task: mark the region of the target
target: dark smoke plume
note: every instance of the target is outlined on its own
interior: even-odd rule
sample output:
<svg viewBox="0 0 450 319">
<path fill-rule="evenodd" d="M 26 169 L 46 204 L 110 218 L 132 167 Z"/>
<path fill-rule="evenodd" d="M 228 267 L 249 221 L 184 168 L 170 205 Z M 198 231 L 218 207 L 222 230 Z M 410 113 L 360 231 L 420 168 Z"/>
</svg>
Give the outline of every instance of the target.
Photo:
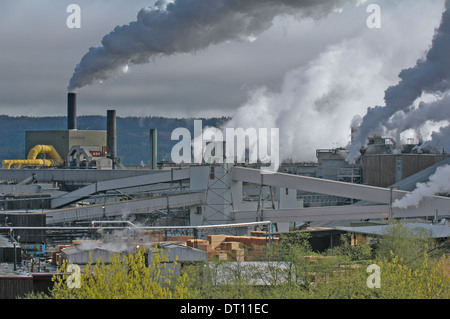
<svg viewBox="0 0 450 319">
<path fill-rule="evenodd" d="M 347 158 L 348 162 L 354 162 L 358 157 L 360 148 L 366 144 L 369 135 L 387 126 L 392 128 L 396 126 L 393 115 L 399 112 L 408 117 L 408 113 L 413 112 L 417 113 L 412 106 L 414 102 L 424 94 L 434 94 L 438 96 L 446 92 L 450 89 L 450 1 L 447 0 L 445 4 L 445 11 L 442 16 L 440 26 L 436 29 L 431 46 L 424 59 L 418 60 L 415 66 L 411 68 L 402 70 L 399 75 L 400 80 L 398 84 L 390 87 L 385 92 L 385 106 L 378 106 L 368 109 L 367 114 L 363 118 L 362 122 L 352 144 L 348 146 L 350 152 Z M 422 124 L 428 120 L 426 116 L 422 116 Z M 397 119 L 402 118 L 398 116 Z"/>
<path fill-rule="evenodd" d="M 152 58 L 180 53 L 194 52 L 227 41 L 245 41 L 254 39 L 263 32 L 272 26 L 272 21 L 276 16 L 285 15 L 319 18 L 335 10 L 341 10 L 346 0 L 176 0 L 172 2 L 161 0 L 156 2 L 154 6 L 141 9 L 137 16 L 137 20 L 122 26 L 118 26 L 103 38 L 100 46 L 90 48 L 76 67 L 68 87 L 68 91 L 74 91 L 96 81 L 106 80 L 117 74 L 125 73 L 130 65 L 148 63 Z"/>
</svg>

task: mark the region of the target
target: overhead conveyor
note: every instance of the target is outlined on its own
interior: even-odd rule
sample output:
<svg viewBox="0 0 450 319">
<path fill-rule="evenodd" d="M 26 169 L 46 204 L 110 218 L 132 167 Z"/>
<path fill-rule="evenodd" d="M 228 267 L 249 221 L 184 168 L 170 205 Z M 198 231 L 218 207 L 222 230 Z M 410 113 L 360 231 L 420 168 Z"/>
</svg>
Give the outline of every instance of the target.
<svg viewBox="0 0 450 319">
<path fill-rule="evenodd" d="M 389 218 L 389 205 L 356 206 L 337 206 L 317 207 L 301 208 L 279 209 L 263 209 L 260 215 L 262 220 L 267 220 L 274 223 L 285 222 L 302 222 L 325 221 L 347 220 L 364 219 L 370 219 Z M 235 211 L 234 216 L 236 222 L 248 222 L 255 221 L 255 211 Z"/>
<path fill-rule="evenodd" d="M 257 169 L 238 167 L 234 167 L 232 176 L 233 180 L 239 180 L 256 184 L 294 189 L 310 192 L 357 199 L 380 203 L 390 203 L 390 190 L 384 188 L 365 185 L 348 183 L 318 178 L 283 173 L 263 174 Z M 407 192 L 395 193 L 396 196 L 402 196 Z"/>
<path fill-rule="evenodd" d="M 450 157 L 444 160 L 424 169 L 424 170 L 418 172 L 398 182 L 391 186 L 392 187 L 408 191 L 413 191 L 416 187 L 417 183 L 426 183 L 429 179 L 430 176 L 434 174 L 439 167 L 446 165 L 450 165 Z"/>
<path fill-rule="evenodd" d="M 262 220 L 269 220 L 276 222 L 309 221 L 336 220 L 366 219 L 396 217 L 396 218 L 409 217 L 434 216 L 438 212 L 442 215 L 450 215 L 450 198 L 435 196 L 424 198 L 417 207 L 410 207 L 403 209 L 392 207 L 394 201 L 403 197 L 410 192 L 391 188 L 386 188 L 341 182 L 304 176 L 281 173 L 261 174 L 261 170 L 234 166 L 232 172 L 232 180 L 256 184 L 300 190 L 308 192 L 351 198 L 372 203 L 364 206 L 356 205 L 327 207 L 276 209 L 264 209 L 259 215 Z M 254 221 L 256 217 L 254 211 L 234 211 L 234 218 L 236 222 Z"/>
<path fill-rule="evenodd" d="M 74 207 L 52 210 L 44 212 L 46 216 L 46 221 L 47 225 L 52 225 L 67 222 L 98 219 L 99 218 L 121 217 L 126 212 L 129 214 L 145 214 L 160 209 L 170 209 L 180 207 L 184 207 L 197 205 L 201 205 L 204 198 L 204 192 L 198 192 L 196 193 L 189 193 L 165 195 L 145 199 L 121 201 L 112 203 L 91 205 L 83 207 Z"/>
<path fill-rule="evenodd" d="M 51 204 L 52 208 L 59 208 L 64 206 L 81 200 L 95 194 L 109 191 L 140 186 L 177 181 L 189 179 L 190 175 L 189 169 L 173 169 L 171 170 L 166 170 L 144 175 L 130 177 L 96 182 L 76 190 L 52 199 Z"/>
</svg>

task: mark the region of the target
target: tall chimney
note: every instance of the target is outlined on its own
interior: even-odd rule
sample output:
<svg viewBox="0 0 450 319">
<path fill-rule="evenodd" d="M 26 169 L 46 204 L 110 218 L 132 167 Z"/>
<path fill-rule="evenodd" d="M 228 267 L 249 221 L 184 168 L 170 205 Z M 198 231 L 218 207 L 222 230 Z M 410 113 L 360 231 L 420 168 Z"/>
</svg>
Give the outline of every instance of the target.
<svg viewBox="0 0 450 319">
<path fill-rule="evenodd" d="M 77 129 L 77 125 L 76 106 L 76 93 L 68 93 L 67 99 L 68 98 L 67 104 L 68 110 L 67 116 L 68 118 L 68 130 L 73 130 Z"/>
<path fill-rule="evenodd" d="M 150 169 L 156 170 L 157 168 L 157 130 L 156 128 L 154 129 L 150 129 Z"/>
<path fill-rule="evenodd" d="M 109 155 L 109 158 L 111 158 L 113 163 L 113 168 L 115 168 L 116 150 L 117 145 L 116 142 L 117 139 L 116 134 L 116 111 L 114 110 L 107 110 L 107 147 Z"/>
</svg>

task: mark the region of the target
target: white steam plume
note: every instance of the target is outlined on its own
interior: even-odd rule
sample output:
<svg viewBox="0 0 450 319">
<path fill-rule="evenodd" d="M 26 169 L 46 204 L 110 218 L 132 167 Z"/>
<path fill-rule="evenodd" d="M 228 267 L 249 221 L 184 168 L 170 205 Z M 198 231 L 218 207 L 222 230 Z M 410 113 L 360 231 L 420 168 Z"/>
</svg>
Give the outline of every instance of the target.
<svg viewBox="0 0 450 319">
<path fill-rule="evenodd" d="M 414 191 L 395 201 L 394 200 L 393 207 L 405 209 L 412 206 L 418 206 L 419 204 L 424 198 L 433 196 L 439 193 L 445 193 L 450 191 L 450 165 L 446 165 L 437 168 L 436 172 L 430 176 L 429 181 L 425 183 L 418 183 Z"/>
<path fill-rule="evenodd" d="M 362 35 L 327 47 L 319 56 L 303 66 L 286 73 L 279 91 L 270 90 L 266 87 L 260 87 L 251 91 L 246 103 L 239 107 L 225 127 L 238 128 L 279 128 L 280 146 L 280 158 L 298 161 L 315 161 L 316 149 L 344 146 L 348 143 L 350 135 L 349 123 L 353 127 L 360 124 L 361 118 L 353 117 L 353 115 L 364 111 L 364 105 L 372 105 L 383 100 L 383 90 L 393 80 L 389 77 L 391 65 L 398 64 L 397 57 L 402 54 L 403 45 L 392 45 L 396 40 L 392 32 L 381 37 L 372 38 L 373 33 L 362 33 Z M 412 41 L 409 50 L 413 55 L 422 50 Z M 388 55 L 385 49 L 386 45 L 391 46 Z"/>
<path fill-rule="evenodd" d="M 305 16 L 318 18 L 331 12 L 342 9 L 346 0 L 235 0 L 176 0 L 172 2 L 161 0 L 156 2 L 154 6 L 141 9 L 137 16 L 137 20 L 122 26 L 118 26 L 101 40 L 102 45 L 97 47 L 91 47 L 76 67 L 68 87 L 68 91 L 74 91 L 95 81 L 102 81 L 126 70 L 127 65 L 147 63 L 150 59 L 163 55 L 169 55 L 179 53 L 194 52 L 222 42 L 234 40 L 240 41 L 244 40 L 251 41 L 272 26 L 272 20 L 278 15 L 291 15 L 299 17 Z M 362 1 L 352 0 L 358 3 Z"/>
<path fill-rule="evenodd" d="M 353 163 L 359 155 L 360 148 L 366 144 L 368 136 L 383 127 L 387 124 L 389 120 L 396 112 L 401 111 L 408 113 L 411 109 L 414 102 L 425 93 L 442 94 L 450 89 L 450 0 L 445 1 L 445 10 L 442 16 L 440 25 L 437 29 L 433 38 L 431 47 L 427 53 L 425 59 L 418 60 L 415 66 L 411 68 L 402 70 L 399 75 L 400 80 L 398 84 L 390 87 L 385 92 L 385 106 L 378 106 L 368 109 L 367 113 L 364 117 L 358 131 L 352 144 L 348 146 L 350 153 L 346 160 Z M 424 122 L 428 119 L 424 118 Z"/>
<path fill-rule="evenodd" d="M 349 125 L 355 112 L 362 111 L 361 105 L 382 99 L 372 92 L 380 92 L 376 88 L 381 89 L 388 81 L 382 76 L 384 64 L 378 55 L 371 50 L 367 43 L 368 39 L 362 37 L 344 41 L 340 43 L 329 47 L 315 59 L 304 66 L 291 70 L 285 74 L 280 91 L 272 91 L 265 87 L 260 87 L 252 92 L 247 102 L 238 108 L 231 120 L 224 126 L 229 127 L 279 128 L 280 152 L 280 158 L 301 161 L 315 161 L 316 149 L 343 146 L 347 144 L 350 134 Z"/>
</svg>

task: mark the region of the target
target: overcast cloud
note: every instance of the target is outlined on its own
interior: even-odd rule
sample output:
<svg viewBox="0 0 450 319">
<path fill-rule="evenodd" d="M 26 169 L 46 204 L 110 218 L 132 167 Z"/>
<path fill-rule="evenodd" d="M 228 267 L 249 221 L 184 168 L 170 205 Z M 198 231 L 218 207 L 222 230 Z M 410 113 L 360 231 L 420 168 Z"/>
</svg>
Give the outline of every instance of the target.
<svg viewBox="0 0 450 319">
<path fill-rule="evenodd" d="M 382 104 L 386 87 L 398 81 L 398 73 L 424 55 L 431 42 L 434 29 L 438 26 L 444 5 L 444 0 L 414 0 L 386 1 L 369 1 L 359 6 L 348 2 L 341 12 L 333 12 L 319 19 L 284 17 L 276 18 L 273 26 L 252 42 L 226 42 L 195 53 L 184 53 L 154 59 L 150 63 L 130 66 L 128 73 L 103 82 L 86 86 L 78 90 L 78 115 L 105 114 L 107 109 L 116 109 L 118 116 L 163 116 L 178 117 L 231 116 L 241 107 L 252 103 L 256 97 L 252 92 L 262 90 L 280 96 L 295 89 L 295 80 L 303 96 L 289 94 L 290 98 L 301 98 L 306 95 L 323 97 L 318 110 L 311 110 L 305 96 L 305 113 L 293 116 L 290 120 L 312 126 L 331 125 L 341 133 L 333 134 L 334 141 L 328 135 L 322 138 L 330 143 L 316 147 L 331 147 L 331 143 L 343 144 L 348 136 L 350 122 L 354 115 L 364 115 L 367 107 Z M 0 115 L 65 116 L 67 87 L 75 67 L 90 47 L 100 45 L 101 38 L 116 27 L 135 20 L 140 9 L 154 4 L 153 0 L 115 0 L 101 1 L 83 0 L 57 1 L 1 0 L 0 8 Z M 378 3 L 381 9 L 382 24 L 380 29 L 369 29 L 366 25 L 367 14 L 366 9 L 369 3 Z M 67 7 L 71 2 L 81 6 L 81 29 L 70 29 L 66 27 Z M 276 98 L 275 107 L 282 108 L 283 98 Z M 329 114 L 324 123 L 322 114 Z M 282 126 L 287 123 L 271 123 Z"/>
</svg>

